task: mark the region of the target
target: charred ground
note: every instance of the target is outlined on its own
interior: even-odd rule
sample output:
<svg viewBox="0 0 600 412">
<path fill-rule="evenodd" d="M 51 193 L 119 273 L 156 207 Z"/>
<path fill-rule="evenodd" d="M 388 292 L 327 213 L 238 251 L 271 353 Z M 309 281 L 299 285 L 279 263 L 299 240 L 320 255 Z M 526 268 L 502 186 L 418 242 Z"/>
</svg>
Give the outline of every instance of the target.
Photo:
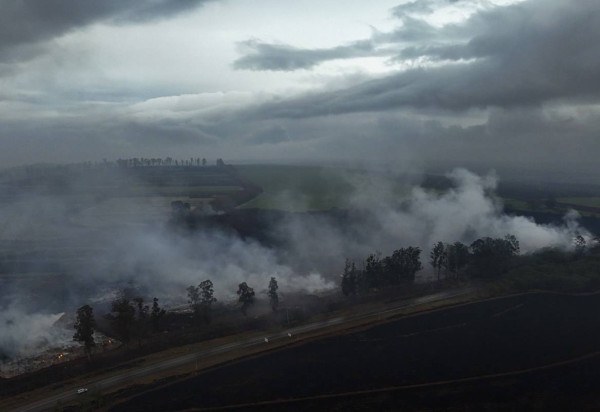
<svg viewBox="0 0 600 412">
<path fill-rule="evenodd" d="M 473 406 L 516 407 L 520 403 L 536 398 L 546 407 L 556 407 L 555 401 L 586 406 L 598 405 L 598 399 L 588 397 L 595 384 L 590 377 L 598 363 L 596 358 L 540 370 L 535 368 L 571 360 L 597 351 L 600 341 L 600 327 L 596 315 L 600 309 L 600 295 L 575 296 L 539 293 L 508 297 L 446 309 L 409 317 L 361 331 L 312 342 L 212 370 L 199 376 L 156 389 L 114 407 L 114 411 L 146 410 L 153 408 L 175 410 L 251 404 L 268 401 L 278 401 L 270 406 L 274 410 L 314 407 L 362 405 L 367 409 L 380 406 L 417 408 L 469 404 Z M 435 387 L 404 389 L 394 387 L 464 379 L 475 378 L 471 381 L 448 383 Z M 527 379 L 510 372 L 528 371 Z M 574 400 L 577 394 L 587 393 L 587 398 Z M 324 397 L 292 403 L 293 399 Z M 509 384 L 513 387 L 509 390 L 497 390 Z M 270 407 L 265 405 L 254 405 L 259 408 Z M 489 376 L 508 373 L 504 376 Z"/>
</svg>

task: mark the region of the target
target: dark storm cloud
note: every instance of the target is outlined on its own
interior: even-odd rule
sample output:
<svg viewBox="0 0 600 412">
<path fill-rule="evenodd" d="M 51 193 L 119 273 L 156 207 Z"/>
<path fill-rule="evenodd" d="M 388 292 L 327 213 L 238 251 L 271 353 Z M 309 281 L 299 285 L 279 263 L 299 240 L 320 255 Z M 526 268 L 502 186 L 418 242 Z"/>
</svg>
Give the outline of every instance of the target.
<svg viewBox="0 0 600 412">
<path fill-rule="evenodd" d="M 47 41 L 71 30 L 100 21 L 110 21 L 116 23 L 143 21 L 162 18 L 191 9 L 205 3 L 210 0 L 151 0 L 145 1 L 129 0 L 3 0 L 0 9 L 0 60 L 17 60 L 35 53 L 34 43 Z"/>
<path fill-rule="evenodd" d="M 441 34 L 448 32 L 455 37 L 460 32 L 465 40 L 448 44 L 431 44 L 403 49 L 398 58 L 420 58 L 445 63 L 434 67 L 428 66 L 401 72 L 341 90 L 317 93 L 275 104 L 267 104 L 258 109 L 260 117 L 298 118 L 357 112 L 384 111 L 401 107 L 438 108 L 449 110 L 462 110 L 473 108 L 527 106 L 540 104 L 557 99 L 590 100 L 596 101 L 600 94 L 600 3 L 594 0 L 572 2 L 541 0 L 533 0 L 509 6 L 493 8 L 476 13 L 464 24 L 439 29 Z"/>
<path fill-rule="evenodd" d="M 330 48 L 318 49 L 301 49 L 286 45 L 271 44 L 262 42 L 255 40 L 250 40 L 239 44 L 240 48 L 246 50 L 247 54 L 234 62 L 234 68 L 239 69 L 262 70 L 271 70 L 288 71 L 300 69 L 309 69 L 322 62 L 335 59 L 343 59 L 373 55 L 374 49 L 372 42 L 368 40 L 364 41 L 358 41 L 347 45 Z"/>
</svg>

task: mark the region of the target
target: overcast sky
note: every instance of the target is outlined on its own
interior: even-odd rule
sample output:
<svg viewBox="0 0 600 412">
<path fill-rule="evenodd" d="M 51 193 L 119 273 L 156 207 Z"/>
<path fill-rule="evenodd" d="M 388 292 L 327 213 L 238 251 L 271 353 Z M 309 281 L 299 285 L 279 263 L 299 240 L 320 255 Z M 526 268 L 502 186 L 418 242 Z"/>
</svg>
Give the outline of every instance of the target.
<svg viewBox="0 0 600 412">
<path fill-rule="evenodd" d="M 378 162 L 424 167 L 461 165 L 526 170 L 600 172 L 600 2 L 596 0 L 376 0 L 300 0 L 291 2 L 275 0 L 2 0 L 0 12 L 0 164 L 6 166 L 28 163 L 111 159 L 128 156 L 201 156 L 252 161 L 315 161 L 336 160 Z"/>
</svg>

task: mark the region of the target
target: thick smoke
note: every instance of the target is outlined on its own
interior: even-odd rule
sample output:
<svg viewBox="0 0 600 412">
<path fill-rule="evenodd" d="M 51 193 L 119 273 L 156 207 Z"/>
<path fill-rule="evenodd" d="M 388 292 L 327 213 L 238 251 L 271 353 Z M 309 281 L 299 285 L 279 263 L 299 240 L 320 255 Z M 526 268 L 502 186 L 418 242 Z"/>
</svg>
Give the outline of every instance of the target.
<svg viewBox="0 0 600 412">
<path fill-rule="evenodd" d="M 3 257 L 15 260 L 41 261 L 39 270 L 25 274 L 0 274 L 0 353 L 13 355 L 30 349 L 41 343 L 71 338 L 51 327 L 60 312 L 73 312 L 79 306 L 91 302 L 101 308 L 119 288 L 131 287 L 148 298 L 156 296 L 169 305 L 185 304 L 185 287 L 209 278 L 214 282 L 216 298 L 225 302 L 233 301 L 238 283 L 247 282 L 260 293 L 266 289 L 271 276 L 276 276 L 282 293 L 327 291 L 336 287 L 340 270 L 346 257 L 360 260 L 376 250 L 387 254 L 400 247 L 419 246 L 424 250 L 423 261 L 434 241 L 462 241 L 468 244 L 479 237 L 513 234 L 518 238 L 525 253 L 547 246 L 570 248 L 576 233 L 588 234 L 578 226 L 574 215 L 569 215 L 563 226 L 541 225 L 528 218 L 503 214 L 501 203 L 493 196 L 497 181 L 493 175 L 480 177 L 461 168 L 449 173 L 455 187 L 442 193 L 417 187 L 409 188 L 402 197 L 387 183 L 374 184 L 372 179 L 352 180 L 354 191 L 348 201 L 349 212 L 336 214 L 292 214 L 277 222 L 270 229 L 281 242 L 281 247 L 268 247 L 256 241 L 214 228 L 182 233 L 166 226 L 169 215 L 168 199 L 123 199 L 118 201 L 93 198 L 75 203 L 71 196 L 26 193 L 0 207 L 0 239 Z M 46 267 L 53 259 L 60 262 L 60 271 Z"/>
<path fill-rule="evenodd" d="M 18 355 L 23 355 L 34 354 L 42 348 L 59 346 L 70 340 L 72 333 L 64 328 L 55 326 L 55 324 L 65 313 L 52 314 L 38 313 L 29 313 L 15 306 L 1 308 L 0 314 L 0 352 L 3 356 L 12 357 Z"/>
<path fill-rule="evenodd" d="M 575 220 L 576 212 L 570 212 L 566 219 L 567 224 L 561 227 L 536 224 L 532 218 L 504 215 L 501 202 L 493 197 L 497 184 L 497 179 L 493 174 L 481 177 L 463 169 L 456 169 L 447 175 L 452 181 L 455 187 L 444 193 L 429 192 L 419 187 L 414 188 L 404 208 L 398 210 L 388 206 L 382 213 L 376 213 L 381 230 L 389 236 L 400 233 L 409 243 L 418 245 L 427 251 L 434 242 L 440 241 L 447 242 L 461 241 L 469 244 L 477 238 L 482 236 L 501 237 L 511 233 L 519 239 L 522 251 L 526 253 L 548 246 L 567 248 L 572 247 L 573 239 L 579 232 L 586 234 L 585 230 L 579 228 Z"/>
<path fill-rule="evenodd" d="M 508 234 L 515 235 L 519 239 L 522 253 L 529 253 L 544 247 L 573 248 L 573 238 L 579 234 L 589 238 L 589 232 L 577 224 L 577 212 L 571 211 L 565 216 L 563 226 L 538 224 L 530 217 L 505 215 L 501 201 L 494 196 L 497 183 L 496 175 L 479 176 L 464 169 L 456 169 L 447 175 L 455 186 L 441 193 L 416 186 L 407 189 L 404 196 L 393 195 L 398 191 L 392 182 L 374 178 L 349 178 L 354 188 L 348 203 L 351 211 L 349 219 L 339 222 L 319 216 L 296 218 L 289 220 L 281 230 L 282 235 L 289 238 L 294 252 L 289 254 L 300 265 L 312 262 L 323 272 L 339 271 L 341 260 L 346 257 L 360 260 L 377 250 L 386 255 L 401 247 L 418 246 L 424 251 L 421 259 L 425 261 L 433 244 L 439 241 L 450 242 L 460 241 L 469 244 L 481 237 L 503 237 Z"/>
</svg>

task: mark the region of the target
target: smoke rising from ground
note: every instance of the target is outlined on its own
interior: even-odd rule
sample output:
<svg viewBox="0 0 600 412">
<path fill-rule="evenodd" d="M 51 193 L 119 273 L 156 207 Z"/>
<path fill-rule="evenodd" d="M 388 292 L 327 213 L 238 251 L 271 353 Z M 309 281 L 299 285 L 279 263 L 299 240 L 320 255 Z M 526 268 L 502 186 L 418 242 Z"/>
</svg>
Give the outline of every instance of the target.
<svg viewBox="0 0 600 412">
<path fill-rule="evenodd" d="M 418 246 L 423 250 L 422 259 L 425 271 L 429 270 L 427 260 L 431 246 L 438 241 L 450 243 L 460 241 L 468 245 L 480 237 L 503 237 L 508 234 L 514 234 L 520 242 L 522 253 L 529 253 L 544 247 L 573 248 L 573 238 L 578 234 L 590 238 L 589 232 L 577 224 L 578 213 L 569 211 L 562 226 L 538 224 L 533 219 L 522 216 L 512 216 L 504 213 L 501 202 L 495 196 L 497 180 L 494 174 L 480 176 L 463 169 L 455 169 L 447 175 L 455 185 L 450 190 L 440 193 L 417 186 L 408 189 L 405 197 L 393 196 L 394 190 L 391 183 L 375 179 L 351 179 L 354 189 L 348 201 L 351 212 L 349 221 L 343 224 L 335 223 L 330 219 L 317 216 L 292 219 L 281 229 L 282 236 L 290 237 L 293 253 L 289 254 L 300 262 L 315 262 L 324 271 L 339 271 L 341 261 L 347 256 L 359 262 L 369 254 L 378 251 L 386 255 L 401 247 Z"/>
<path fill-rule="evenodd" d="M 10 357 L 17 355 L 24 355 L 37 353 L 40 347 L 57 346 L 70 340 L 69 332 L 63 328 L 53 326 L 63 314 L 28 313 L 15 306 L 7 307 L 3 307 L 0 313 L 0 324 L 1 328 L 0 337 L 0 354 Z"/>
<path fill-rule="evenodd" d="M 0 353 L 11 355 L 26 351 L 42 342 L 70 339 L 51 328 L 60 311 L 73 311 L 79 306 L 91 302 L 100 310 L 107 307 L 107 299 L 119 288 L 131 287 L 148 299 L 156 295 L 163 303 L 174 305 L 185 304 L 185 287 L 211 278 L 215 286 L 215 296 L 222 302 L 234 301 L 238 283 L 245 282 L 256 289 L 259 298 L 273 275 L 277 278 L 281 293 L 326 291 L 335 288 L 346 256 L 359 261 L 374 250 L 387 254 L 400 247 L 417 246 L 423 248 L 422 261 L 427 272 L 429 248 L 437 241 L 470 243 L 481 236 L 501 237 L 511 233 L 519 239 L 522 252 L 528 253 L 547 246 L 570 248 L 576 234 L 590 235 L 576 223 L 576 215 L 570 213 L 563 226 L 541 225 L 526 217 L 505 215 L 494 193 L 497 182 L 493 175 L 479 176 L 463 169 L 457 169 L 448 174 L 455 186 L 446 192 L 432 192 L 416 186 L 408 190 L 404 197 L 394 196 L 390 185 L 369 180 L 353 181 L 354 189 L 348 201 L 349 212 L 341 219 L 334 214 L 294 214 L 272 224 L 268 230 L 281 240 L 281 247 L 270 247 L 251 239 L 243 239 L 234 233 L 217 229 L 202 229 L 191 233 L 174 230 L 167 225 L 168 213 L 145 215 L 149 201 L 129 198 L 120 203 L 110 203 L 109 213 L 99 206 L 103 201 L 97 199 L 91 204 L 75 204 L 69 196 L 28 194 L 0 206 L 0 238 L 3 255 L 43 262 L 55 260 L 61 263 L 59 275 L 40 263 L 39 273 L 3 276 L 0 291 Z"/>
<path fill-rule="evenodd" d="M 409 243 L 418 245 L 427 251 L 433 243 L 439 241 L 448 242 L 461 241 L 469 244 L 476 239 L 483 236 L 502 237 L 507 234 L 513 234 L 520 240 L 522 252 L 528 253 L 547 246 L 566 248 L 570 248 L 577 233 L 586 231 L 577 226 L 575 211 L 566 217 L 566 225 L 562 226 L 544 225 L 536 224 L 533 219 L 521 216 L 511 216 L 503 213 L 502 204 L 493 197 L 498 182 L 494 175 L 479 176 L 464 169 L 456 169 L 447 175 L 454 184 L 454 188 L 440 194 L 425 190 L 419 187 L 414 188 L 404 208 L 397 209 L 387 206 L 387 213 L 376 213 L 381 229 L 390 236 L 396 233 L 401 233 Z"/>
</svg>

